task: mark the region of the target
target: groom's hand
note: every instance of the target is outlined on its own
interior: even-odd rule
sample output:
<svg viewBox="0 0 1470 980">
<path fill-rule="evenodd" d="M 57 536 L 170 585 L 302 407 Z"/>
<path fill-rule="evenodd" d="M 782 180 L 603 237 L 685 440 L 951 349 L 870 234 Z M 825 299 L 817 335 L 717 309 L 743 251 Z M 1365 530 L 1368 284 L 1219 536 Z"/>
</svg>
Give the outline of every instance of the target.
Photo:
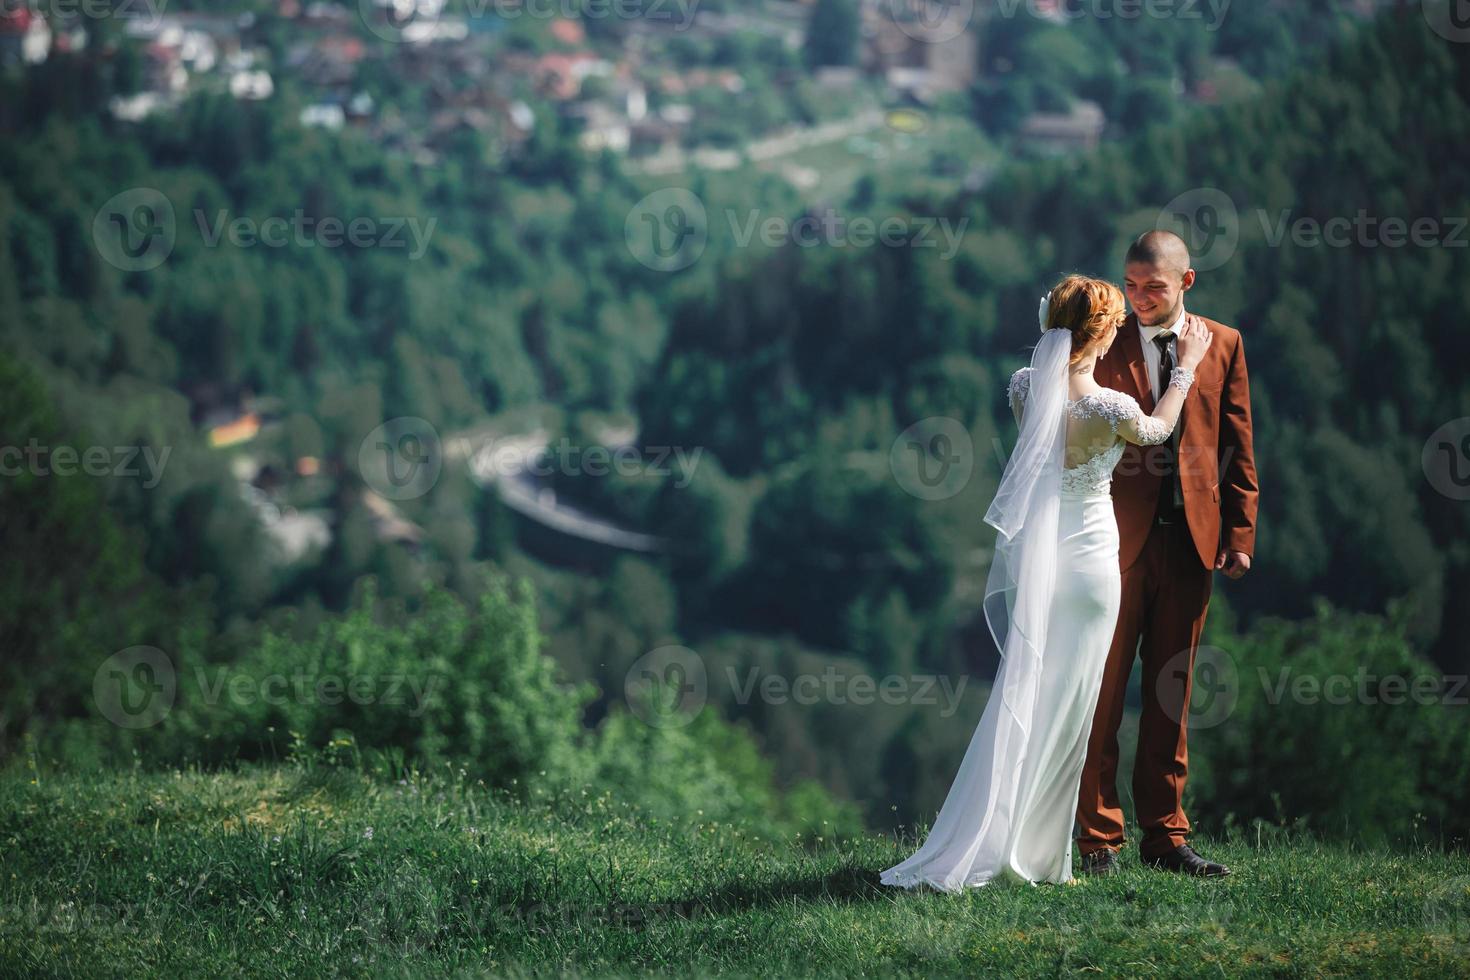
<svg viewBox="0 0 1470 980">
<path fill-rule="evenodd" d="M 1224 574 L 1233 579 L 1239 579 L 1248 571 L 1251 565 L 1251 557 L 1247 554 L 1237 551 L 1232 551 L 1222 548 L 1218 553 L 1213 567 L 1217 570 L 1223 570 Z"/>
</svg>

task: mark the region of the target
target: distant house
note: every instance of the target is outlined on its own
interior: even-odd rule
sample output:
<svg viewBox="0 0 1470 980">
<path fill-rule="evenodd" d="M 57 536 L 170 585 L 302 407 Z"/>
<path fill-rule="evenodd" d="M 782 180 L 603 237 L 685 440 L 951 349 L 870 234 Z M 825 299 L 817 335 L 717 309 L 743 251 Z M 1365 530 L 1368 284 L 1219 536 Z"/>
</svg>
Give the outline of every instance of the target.
<svg viewBox="0 0 1470 980">
<path fill-rule="evenodd" d="M 230 93 L 237 99 L 257 101 L 269 98 L 274 93 L 274 85 L 271 75 L 265 70 L 238 71 L 230 76 Z"/>
<path fill-rule="evenodd" d="M 630 125 L 627 116 L 603 102 L 588 102 L 569 107 L 566 115 L 582 120 L 582 130 L 579 136 L 579 142 L 583 149 L 592 152 L 606 150 L 617 153 L 626 153 L 630 147 L 631 137 Z"/>
<path fill-rule="evenodd" d="M 823 66 L 816 69 L 813 79 L 818 88 L 845 90 L 856 87 L 861 80 L 862 74 L 858 68 L 850 66 Z"/>
<path fill-rule="evenodd" d="M 558 18 L 551 23 L 551 34 L 558 41 L 569 46 L 577 47 L 585 43 L 586 37 L 585 31 L 579 21 L 566 18 Z"/>
<path fill-rule="evenodd" d="M 366 56 L 366 49 L 360 38 L 346 34 L 330 34 L 312 43 L 303 43 L 292 50 L 287 59 L 288 64 L 296 68 L 301 79 L 308 84 L 325 87 L 341 87 L 351 84 L 355 79 L 358 65 Z"/>
<path fill-rule="evenodd" d="M 551 98 L 562 101 L 574 98 L 580 93 L 583 82 L 588 76 L 609 74 L 611 69 L 609 63 L 589 52 L 555 52 L 544 55 L 537 60 L 534 67 L 534 76 L 540 89 Z"/>
<path fill-rule="evenodd" d="M 650 117 L 630 127 L 630 153 L 637 157 L 652 156 L 673 152 L 679 147 L 681 128 L 660 117 Z"/>
<path fill-rule="evenodd" d="M 303 126 L 333 130 L 339 130 L 344 126 L 346 119 L 346 114 L 342 106 L 336 103 L 318 103 L 307 106 L 301 110 L 299 120 Z"/>
<path fill-rule="evenodd" d="M 142 91 L 129 96 L 115 96 L 110 100 L 109 109 L 115 118 L 128 122 L 137 122 L 157 112 L 174 107 L 178 101 L 169 95 L 151 91 Z"/>
<path fill-rule="evenodd" d="M 1031 148 L 1047 154 L 1062 154 L 1093 149 L 1098 145 L 1106 122 L 1104 112 L 1097 103 L 1079 99 L 1068 113 L 1035 113 L 1025 119 L 1019 134 L 1022 141 Z"/>
</svg>

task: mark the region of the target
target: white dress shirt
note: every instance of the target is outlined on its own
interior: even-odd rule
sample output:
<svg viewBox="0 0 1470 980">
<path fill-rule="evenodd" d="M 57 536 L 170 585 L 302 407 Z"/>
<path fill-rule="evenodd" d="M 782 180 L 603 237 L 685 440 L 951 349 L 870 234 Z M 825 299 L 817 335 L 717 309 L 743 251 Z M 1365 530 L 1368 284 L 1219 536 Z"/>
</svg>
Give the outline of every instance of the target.
<svg viewBox="0 0 1470 980">
<path fill-rule="evenodd" d="M 1156 404 L 1161 398 L 1169 379 L 1161 377 L 1161 353 L 1154 339 L 1162 333 L 1170 336 L 1170 348 L 1177 365 L 1177 348 L 1175 344 L 1186 315 L 1182 305 L 1178 317 L 1169 325 L 1164 327 L 1139 325 L 1145 362 L 1149 381 Z M 1174 502 L 1177 507 L 1183 507 L 1181 480 L 1174 480 Z M 1178 457 L 1179 433 L 1183 420 L 1172 432 L 1170 442 L 1174 449 L 1176 462 Z"/>
<path fill-rule="evenodd" d="M 1149 384 L 1156 403 L 1162 397 L 1163 387 L 1169 379 L 1160 377 L 1161 365 L 1161 355 L 1154 339 L 1161 333 L 1170 334 L 1171 353 L 1173 353 L 1177 365 L 1177 350 L 1172 345 L 1182 327 L 1186 315 L 1183 306 L 1172 324 L 1163 327 L 1139 325 Z"/>
</svg>

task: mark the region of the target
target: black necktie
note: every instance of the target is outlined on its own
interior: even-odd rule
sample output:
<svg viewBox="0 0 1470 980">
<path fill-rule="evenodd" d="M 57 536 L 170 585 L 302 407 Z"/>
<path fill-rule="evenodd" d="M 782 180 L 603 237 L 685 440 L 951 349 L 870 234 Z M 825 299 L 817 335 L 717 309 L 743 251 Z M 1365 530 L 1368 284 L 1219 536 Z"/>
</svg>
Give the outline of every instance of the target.
<svg viewBox="0 0 1470 980">
<path fill-rule="evenodd" d="M 1153 341 L 1160 351 L 1160 364 L 1158 374 L 1159 382 L 1155 393 L 1156 401 L 1160 400 L 1167 389 L 1174 364 L 1169 345 L 1170 334 L 1162 332 L 1155 337 Z"/>
<path fill-rule="evenodd" d="M 1178 477 L 1176 441 L 1180 425 L 1176 424 L 1174 432 L 1164 445 L 1166 452 L 1164 462 L 1166 467 L 1165 482 L 1160 495 L 1160 509 L 1173 508 L 1181 498 L 1178 488 Z M 1158 374 L 1159 380 L 1156 401 L 1161 400 L 1169 385 L 1174 363 L 1169 344 L 1172 335 L 1166 332 L 1161 332 L 1153 339 L 1160 352 L 1160 361 Z"/>
</svg>

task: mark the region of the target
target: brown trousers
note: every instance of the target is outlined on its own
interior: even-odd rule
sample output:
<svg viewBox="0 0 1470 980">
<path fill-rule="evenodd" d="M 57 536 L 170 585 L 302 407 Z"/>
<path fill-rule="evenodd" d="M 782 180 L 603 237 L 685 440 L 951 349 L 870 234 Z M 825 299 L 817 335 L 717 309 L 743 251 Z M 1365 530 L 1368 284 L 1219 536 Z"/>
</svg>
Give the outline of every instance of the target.
<svg viewBox="0 0 1470 980">
<path fill-rule="evenodd" d="M 1079 849 L 1084 855 L 1103 848 L 1118 849 L 1125 843 L 1124 820 L 1116 786 L 1119 756 L 1117 735 L 1135 654 L 1140 654 L 1142 701 L 1132 786 L 1137 819 L 1144 835 L 1139 847 L 1142 856 L 1156 856 L 1186 842 L 1190 824 L 1182 809 L 1182 795 L 1187 775 L 1187 727 L 1194 659 L 1205 620 L 1214 571 L 1203 566 L 1181 513 L 1177 524 L 1153 524 L 1139 559 L 1123 573 L 1120 610 L 1089 738 L 1078 803 Z"/>
</svg>

